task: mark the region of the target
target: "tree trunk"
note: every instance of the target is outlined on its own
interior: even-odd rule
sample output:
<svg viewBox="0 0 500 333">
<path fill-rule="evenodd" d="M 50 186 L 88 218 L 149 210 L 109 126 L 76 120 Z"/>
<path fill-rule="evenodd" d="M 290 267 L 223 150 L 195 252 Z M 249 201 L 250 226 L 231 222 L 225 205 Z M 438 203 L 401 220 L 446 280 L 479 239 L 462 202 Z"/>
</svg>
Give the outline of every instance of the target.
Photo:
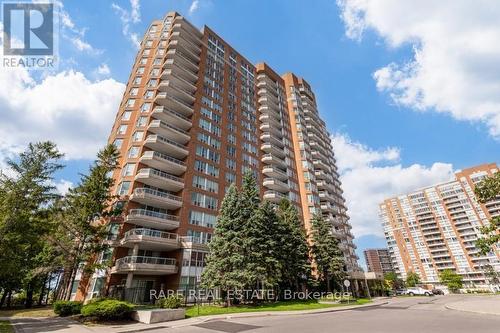
<svg viewBox="0 0 500 333">
<path fill-rule="evenodd" d="M 49 274 L 48 274 L 44 277 L 43 282 L 40 291 L 40 293 L 38 301 L 38 305 L 39 307 L 40 305 L 41 307 L 45 292 L 45 288 Z M 50 284 L 50 279 L 49 282 Z"/>
<path fill-rule="evenodd" d="M 7 307 L 10 308 L 11 306 L 12 294 L 12 290 L 9 290 L 7 298 Z"/>
<path fill-rule="evenodd" d="M 2 308 L 5 302 L 7 295 L 9 292 L 8 290 L 4 288 L 2 298 L 1 296 L 0 303 L 0 308 Z"/>
<path fill-rule="evenodd" d="M 28 284 L 26 292 L 26 299 L 25 308 L 31 308 L 33 304 L 33 281 L 30 281 Z"/>
<path fill-rule="evenodd" d="M 327 286 L 327 292 L 329 293 L 331 289 L 330 282 L 331 284 L 329 272 L 327 271 L 326 270 L 325 274 Z"/>
</svg>

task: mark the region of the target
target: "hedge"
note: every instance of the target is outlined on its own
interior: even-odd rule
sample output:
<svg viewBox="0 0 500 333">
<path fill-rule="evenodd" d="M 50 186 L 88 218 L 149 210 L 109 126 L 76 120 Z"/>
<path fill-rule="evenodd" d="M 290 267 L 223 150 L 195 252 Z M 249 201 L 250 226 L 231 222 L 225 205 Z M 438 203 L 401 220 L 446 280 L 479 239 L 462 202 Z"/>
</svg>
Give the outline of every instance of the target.
<svg viewBox="0 0 500 333">
<path fill-rule="evenodd" d="M 82 317 L 91 317 L 95 318 L 99 320 L 106 320 L 127 319 L 134 308 L 133 304 L 127 302 L 109 299 L 105 300 L 102 300 L 84 305 L 81 310 Z"/>
<path fill-rule="evenodd" d="M 174 309 L 181 307 L 183 300 L 183 298 L 179 296 L 170 296 L 166 298 L 162 298 L 157 301 L 157 305 L 161 308 Z"/>
<path fill-rule="evenodd" d="M 80 312 L 82 308 L 82 302 L 70 301 L 58 301 L 54 302 L 53 307 L 55 313 L 60 316 L 65 316 L 76 315 L 80 314 Z"/>
</svg>

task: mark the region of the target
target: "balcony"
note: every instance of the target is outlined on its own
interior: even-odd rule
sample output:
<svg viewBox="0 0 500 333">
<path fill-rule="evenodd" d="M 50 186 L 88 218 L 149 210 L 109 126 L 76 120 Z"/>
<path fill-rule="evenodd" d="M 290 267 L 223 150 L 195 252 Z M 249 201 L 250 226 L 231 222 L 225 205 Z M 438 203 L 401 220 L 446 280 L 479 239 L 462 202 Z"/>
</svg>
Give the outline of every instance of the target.
<svg viewBox="0 0 500 333">
<path fill-rule="evenodd" d="M 321 160 L 313 160 L 313 164 L 315 168 L 319 168 L 323 170 L 328 172 L 329 170 L 330 172 L 330 167 Z"/>
<path fill-rule="evenodd" d="M 192 126 L 191 119 L 187 117 L 182 114 L 175 111 L 167 108 L 163 106 L 158 106 L 153 109 L 152 114 L 154 118 L 175 126 L 185 131 L 189 130 Z"/>
<path fill-rule="evenodd" d="M 265 154 L 264 156 L 263 154 L 261 161 L 266 164 L 273 164 L 283 168 L 286 168 L 287 166 L 286 162 L 282 159 L 274 155 L 270 154 Z"/>
<path fill-rule="evenodd" d="M 156 251 L 169 251 L 174 250 L 181 247 L 180 246 L 179 238 L 177 234 L 144 228 L 135 228 L 137 229 L 132 229 L 125 233 L 123 238 L 121 240 L 121 246 L 125 247 L 132 248 L 137 244 L 139 244 L 139 248 L 142 249 Z"/>
<path fill-rule="evenodd" d="M 184 181 L 183 179 L 157 169 L 146 168 L 138 170 L 140 171 L 135 175 L 135 180 L 153 187 L 158 188 L 164 189 L 171 192 L 178 192 L 184 188 Z"/>
<path fill-rule="evenodd" d="M 167 80 L 162 80 L 158 86 L 158 90 L 163 92 L 167 92 L 167 96 L 170 96 L 169 95 L 174 97 L 181 102 L 186 103 L 187 106 L 191 106 L 194 102 L 195 100 L 194 93 L 193 93 L 188 90 L 184 90 L 182 87 L 174 85 L 171 81 Z"/>
<path fill-rule="evenodd" d="M 288 176 L 286 172 L 276 167 L 270 166 L 266 166 L 263 168 L 263 172 L 266 176 L 271 177 L 284 181 L 288 180 Z"/>
<path fill-rule="evenodd" d="M 171 69 L 166 69 L 162 72 L 161 77 L 162 80 L 167 80 L 172 83 L 176 86 L 180 87 L 185 90 L 191 92 L 189 93 L 194 94 L 196 91 L 196 86 L 192 81 L 190 78 L 185 78 Z"/>
<path fill-rule="evenodd" d="M 274 178 L 264 178 L 263 181 L 263 186 L 264 186 L 272 190 L 278 191 L 282 193 L 284 193 L 289 192 L 290 188 L 289 188 L 288 184 Z"/>
<path fill-rule="evenodd" d="M 154 120 L 150 122 L 147 130 L 155 134 L 160 135 L 167 138 L 172 140 L 180 144 L 186 144 L 190 139 L 189 133 L 175 126 L 169 124 L 160 120 Z"/>
<path fill-rule="evenodd" d="M 284 148 L 285 145 L 284 144 L 281 138 L 279 138 L 269 133 L 265 133 L 260 136 L 260 139 L 265 142 L 270 142 L 271 144 L 280 148 Z"/>
<path fill-rule="evenodd" d="M 199 65 L 199 57 L 190 52 L 183 46 L 179 46 L 175 43 L 171 45 L 176 49 L 169 49 L 166 55 L 167 59 L 171 59 L 175 62 L 177 62 L 180 66 L 185 68 L 193 72 L 198 71 Z"/>
<path fill-rule="evenodd" d="M 148 135 L 144 143 L 145 146 L 156 151 L 169 154 L 170 155 L 177 158 L 185 158 L 188 154 L 187 147 L 165 137 L 158 135 Z"/>
<path fill-rule="evenodd" d="M 173 210 L 177 209 L 182 207 L 182 198 L 169 193 L 162 192 L 154 189 L 148 188 L 135 188 L 129 200 L 145 205 Z"/>
<path fill-rule="evenodd" d="M 208 251 L 208 243 L 202 241 L 199 237 L 189 236 L 182 236 L 180 237 L 181 243 L 181 247 L 185 249 L 195 249 Z"/>
<path fill-rule="evenodd" d="M 172 28 L 172 31 L 176 32 L 179 31 L 182 35 L 184 37 L 189 40 L 196 45 L 201 46 L 202 42 L 200 38 L 200 32 L 193 28 L 190 24 L 186 22 L 181 22 L 183 23 L 175 23 Z"/>
<path fill-rule="evenodd" d="M 270 191 L 265 191 L 263 197 L 264 199 L 275 203 L 279 203 L 282 199 L 288 199 L 288 196 L 276 191 L 268 190 Z"/>
<path fill-rule="evenodd" d="M 180 62 L 174 62 L 174 60 L 172 59 L 166 59 L 163 68 L 165 69 L 164 70 L 161 77 L 163 79 L 168 78 L 169 73 L 174 73 L 178 75 L 187 81 L 193 83 L 191 84 L 196 84 L 196 83 L 198 79 L 198 74 L 197 70 L 194 71 L 187 68 L 183 67 L 178 63 Z"/>
<path fill-rule="evenodd" d="M 144 164 L 153 168 L 161 170 L 170 173 L 174 175 L 180 175 L 186 171 L 186 164 L 182 161 L 172 157 L 166 154 L 154 151 L 145 151 L 141 157 L 139 161 Z"/>
<path fill-rule="evenodd" d="M 326 203 L 322 203 L 321 206 L 321 210 L 325 212 L 329 212 L 334 213 L 332 212 L 337 212 L 337 209 L 332 205 L 328 202 Z"/>
<path fill-rule="evenodd" d="M 284 150 L 283 149 L 268 142 L 267 143 L 263 143 L 261 146 L 261 150 L 269 154 L 272 154 L 277 156 L 282 159 L 286 157 L 286 154 Z"/>
<path fill-rule="evenodd" d="M 179 227 L 179 217 L 177 216 L 166 214 L 144 209 L 131 209 L 128 214 L 126 218 L 126 222 L 129 223 L 142 226 L 148 228 L 152 228 L 162 230 L 171 230 L 175 229 Z"/>
<path fill-rule="evenodd" d="M 151 257 L 139 256 L 127 256 L 117 260 L 111 270 L 111 274 L 125 274 L 130 272 L 145 275 L 161 275 L 176 274 L 177 272 L 176 260 L 172 258 Z"/>
<path fill-rule="evenodd" d="M 187 98 L 188 95 L 182 95 L 179 93 L 174 93 L 174 89 L 171 89 L 168 93 L 164 92 L 158 93 L 155 97 L 154 102 L 158 105 L 164 106 L 168 108 L 176 111 L 186 116 L 190 116 L 194 113 L 192 103 L 189 101 L 191 100 L 195 101 L 193 96 L 192 99 Z M 186 98 L 182 98 L 181 96 L 185 96 Z"/>
</svg>

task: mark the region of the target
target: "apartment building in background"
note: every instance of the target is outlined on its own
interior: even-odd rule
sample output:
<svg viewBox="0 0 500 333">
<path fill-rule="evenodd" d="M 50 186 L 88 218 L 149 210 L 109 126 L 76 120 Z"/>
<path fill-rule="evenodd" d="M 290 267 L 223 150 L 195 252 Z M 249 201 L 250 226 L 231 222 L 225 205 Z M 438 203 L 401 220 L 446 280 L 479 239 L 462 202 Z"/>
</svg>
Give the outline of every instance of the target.
<svg viewBox="0 0 500 333">
<path fill-rule="evenodd" d="M 312 213 L 321 213 L 332 222 L 332 230 L 339 239 L 344 252 L 348 271 L 359 270 L 333 153 L 325 123 L 320 119 L 311 87 L 302 79 L 292 74 L 280 76 L 265 63 L 254 65 L 206 26 L 200 31 L 179 14 L 171 11 L 161 20 L 154 21 L 147 30 L 136 58 L 109 139 L 120 150 L 120 169 L 113 174 L 117 186 L 112 190 L 121 198 L 117 203 L 124 208 L 123 217 L 113 219 L 108 223 L 110 249 L 97 258 L 102 262 L 112 260 L 112 269 L 97 271 L 88 278 L 78 276 L 74 288 L 74 299 L 89 299 L 103 292 L 139 303 L 148 300 L 150 289 L 194 289 L 203 269 L 218 212 L 227 189 L 233 182 L 240 186 L 244 172 L 251 171 L 258 181 L 261 197 L 276 203 L 286 197 L 297 206 L 307 230 Z"/>
<path fill-rule="evenodd" d="M 372 272 L 384 274 L 391 272 L 393 272 L 392 264 L 388 249 L 365 249 L 364 252 L 364 256 L 368 272 Z"/>
<path fill-rule="evenodd" d="M 485 255 L 481 255 L 474 242 L 481 237 L 480 228 L 488 224 L 489 219 L 500 215 L 500 197 L 481 205 L 474 194 L 475 185 L 486 177 L 500 171 L 495 163 L 469 168 L 456 173 L 454 180 L 426 188 L 385 200 L 380 206 L 380 216 L 393 266 L 397 274 L 404 279 L 410 271 L 418 273 L 423 283 L 432 284 L 439 284 L 439 275 L 443 270 L 450 269 L 463 276 L 464 285 L 468 288 L 480 287 L 485 288 L 492 287 L 488 278 L 483 272 L 491 266 L 495 271 L 500 271 L 500 255 L 498 247 Z"/>
</svg>

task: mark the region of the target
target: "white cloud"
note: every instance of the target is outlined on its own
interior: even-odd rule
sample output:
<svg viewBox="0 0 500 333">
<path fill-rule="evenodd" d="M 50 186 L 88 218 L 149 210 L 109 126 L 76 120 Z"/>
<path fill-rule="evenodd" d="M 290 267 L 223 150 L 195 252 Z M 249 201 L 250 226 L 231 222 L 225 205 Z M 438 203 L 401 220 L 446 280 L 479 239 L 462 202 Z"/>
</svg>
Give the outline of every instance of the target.
<svg viewBox="0 0 500 333">
<path fill-rule="evenodd" d="M 74 184 L 70 181 L 64 179 L 60 179 L 56 181 L 55 181 L 53 185 L 56 187 L 56 192 L 61 195 L 65 195 L 69 190 L 70 188 L 74 187 Z"/>
<path fill-rule="evenodd" d="M 111 72 L 109 67 L 106 63 L 102 63 L 96 70 L 96 73 L 100 75 L 106 76 L 110 75 Z"/>
<path fill-rule="evenodd" d="M 122 24 L 122 31 L 123 35 L 129 39 L 132 43 L 135 48 L 139 49 L 140 45 L 140 39 L 138 34 L 134 32 L 131 32 L 131 24 L 135 24 L 141 21 L 140 9 L 140 5 L 139 0 L 130 0 L 130 10 L 127 10 L 115 3 L 112 3 L 111 7 L 119 17 Z"/>
<path fill-rule="evenodd" d="M 0 153 L 5 157 L 8 152 L 19 151 L 29 142 L 48 140 L 55 142 L 68 159 L 93 158 L 98 149 L 104 145 L 124 90 L 125 85 L 112 79 L 90 81 L 81 72 L 69 71 L 46 75 L 41 82 L 35 81 L 28 71 L 24 69 L 0 71 L 0 116 L 2 120 L 0 124 Z"/>
<path fill-rule="evenodd" d="M 78 28 L 68 13 L 65 11 L 63 3 L 60 1 L 56 1 L 57 10 L 61 27 L 61 35 L 66 39 L 70 41 L 71 43 L 77 50 L 85 52 L 92 55 L 98 55 L 103 53 L 103 51 L 94 47 L 89 43 L 85 39 L 85 35 L 87 28 Z"/>
<path fill-rule="evenodd" d="M 346 29 L 346 34 L 349 38 L 360 40 L 366 30 L 371 29 L 384 39 L 389 46 L 395 48 L 410 44 L 413 48 L 413 58 L 406 63 L 392 63 L 376 71 L 373 75 L 379 90 L 387 92 L 395 103 L 422 111 L 430 110 L 451 115 L 455 119 L 486 124 L 492 137 L 500 138 L 500 63 L 500 26 L 499 22 L 500 8 L 497 1 L 443 0 L 439 1 L 427 0 L 412 1 L 386 0 L 373 1 L 365 0 L 337 0 Z"/>
<path fill-rule="evenodd" d="M 191 16 L 195 11 L 197 11 L 199 7 L 199 0 L 193 0 L 189 8 L 189 11 L 188 11 Z"/>
<path fill-rule="evenodd" d="M 417 164 L 403 166 L 399 161 L 401 157 L 399 148 L 391 147 L 377 150 L 350 139 L 347 135 L 338 133 L 332 137 L 334 151 L 337 159 L 344 194 L 348 208 L 354 235 L 358 237 L 369 235 L 383 236 L 383 230 L 378 218 L 378 206 L 384 199 L 437 183 L 447 181 L 453 178 L 453 165 L 438 162 L 429 167 Z"/>
</svg>

